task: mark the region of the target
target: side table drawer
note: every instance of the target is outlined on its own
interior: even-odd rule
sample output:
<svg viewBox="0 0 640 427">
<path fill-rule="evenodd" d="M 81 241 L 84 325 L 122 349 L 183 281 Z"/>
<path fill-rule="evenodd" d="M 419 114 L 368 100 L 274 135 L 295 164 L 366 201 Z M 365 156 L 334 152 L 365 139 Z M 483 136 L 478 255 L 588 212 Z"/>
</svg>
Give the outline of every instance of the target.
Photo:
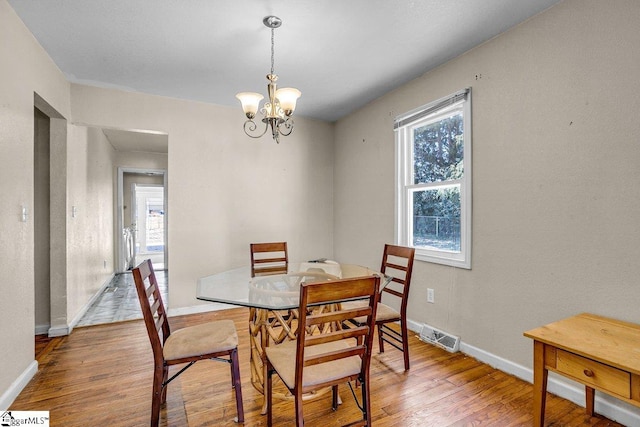
<svg viewBox="0 0 640 427">
<path fill-rule="evenodd" d="M 631 375 L 627 372 L 577 355 L 572 353 L 557 349 L 556 356 L 556 368 L 558 372 L 563 373 L 578 380 L 584 384 L 602 389 L 628 399 L 631 398 Z"/>
</svg>

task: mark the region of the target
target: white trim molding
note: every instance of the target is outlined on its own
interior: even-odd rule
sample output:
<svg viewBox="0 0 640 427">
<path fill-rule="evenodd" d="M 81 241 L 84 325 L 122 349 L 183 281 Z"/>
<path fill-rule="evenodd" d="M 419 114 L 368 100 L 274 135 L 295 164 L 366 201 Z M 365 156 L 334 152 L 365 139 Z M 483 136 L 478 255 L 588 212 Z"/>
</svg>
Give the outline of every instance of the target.
<svg viewBox="0 0 640 427">
<path fill-rule="evenodd" d="M 38 370 L 38 362 L 34 359 L 23 372 L 9 387 L 0 397 L 0 412 L 3 412 L 9 409 L 11 405 L 33 377 L 34 377 Z"/>
<path fill-rule="evenodd" d="M 416 260 L 452 266 L 471 270 L 472 226 L 472 135 L 471 87 L 448 96 L 397 117 L 394 124 L 395 145 L 395 241 L 400 245 L 414 247 Z M 451 133 L 437 132 L 439 143 L 450 149 L 436 149 L 438 144 L 428 136 L 445 124 L 456 131 Z M 438 243 L 426 241 L 428 236 L 439 235 L 441 227 L 450 231 L 444 233 L 444 240 Z M 432 162 L 451 163 L 441 166 L 447 170 L 430 175 L 435 170 Z M 455 226 L 456 214 L 439 211 L 446 206 L 453 211 L 459 210 L 459 225 Z M 455 242 L 455 230 L 459 230 L 459 243 Z M 456 152 L 449 159 L 447 153 Z M 428 222 L 422 223 L 419 218 Z M 436 156 L 432 153 L 441 153 Z M 443 247 L 438 247 L 441 242 Z"/>
</svg>

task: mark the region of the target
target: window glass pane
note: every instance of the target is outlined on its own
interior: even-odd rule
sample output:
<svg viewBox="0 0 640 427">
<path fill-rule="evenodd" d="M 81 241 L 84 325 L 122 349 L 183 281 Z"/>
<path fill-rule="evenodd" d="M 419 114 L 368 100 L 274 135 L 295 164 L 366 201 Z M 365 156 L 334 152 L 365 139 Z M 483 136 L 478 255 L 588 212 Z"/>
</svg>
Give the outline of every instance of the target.
<svg viewBox="0 0 640 427">
<path fill-rule="evenodd" d="M 413 162 L 414 184 L 460 179 L 463 174 L 463 114 L 458 111 L 449 116 L 414 129 L 413 134 Z"/>
<path fill-rule="evenodd" d="M 455 252 L 461 252 L 461 233 L 460 214 L 461 210 L 460 197 L 460 185 L 446 186 L 435 189 L 412 191 L 413 203 L 412 246 Z"/>
</svg>

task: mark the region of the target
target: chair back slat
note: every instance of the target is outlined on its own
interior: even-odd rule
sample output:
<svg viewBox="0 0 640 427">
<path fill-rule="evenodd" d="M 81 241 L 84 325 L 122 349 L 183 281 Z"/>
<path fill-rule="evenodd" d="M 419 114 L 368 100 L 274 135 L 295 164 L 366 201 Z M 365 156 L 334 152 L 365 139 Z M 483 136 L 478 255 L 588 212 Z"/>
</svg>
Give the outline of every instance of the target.
<svg viewBox="0 0 640 427">
<path fill-rule="evenodd" d="M 369 333 L 369 329 L 365 326 L 359 326 L 361 327 L 356 327 L 323 334 L 313 335 L 307 336 L 307 338 L 304 345 L 307 347 L 343 339 L 354 338 L 356 339 Z"/>
<path fill-rule="evenodd" d="M 166 322 L 164 321 L 166 320 L 164 316 L 165 315 L 163 315 L 156 318 L 155 325 L 156 332 L 159 334 L 162 334 L 162 330 L 163 326 Z"/>
<path fill-rule="evenodd" d="M 385 291 L 388 293 L 400 298 L 403 298 L 404 296 L 404 292 L 401 292 L 394 289 L 386 289 Z"/>
<path fill-rule="evenodd" d="M 284 269 L 282 267 L 278 266 L 269 266 L 265 267 L 256 267 L 252 269 L 254 276 L 251 277 L 270 275 L 280 274 L 284 274 L 286 273 Z"/>
<path fill-rule="evenodd" d="M 254 263 L 257 264 L 269 263 L 282 262 L 286 262 L 287 260 L 288 259 L 284 257 L 281 257 L 277 258 L 270 258 L 258 259 L 254 259 Z"/>
<path fill-rule="evenodd" d="M 408 268 L 407 265 L 401 265 L 390 262 L 387 262 L 386 267 L 387 268 L 391 268 L 397 270 L 406 272 Z"/>
<path fill-rule="evenodd" d="M 313 305 L 351 299 L 363 298 L 363 295 L 367 295 L 368 290 L 371 285 L 368 280 L 372 275 L 358 278 L 338 280 L 323 282 L 324 286 L 319 290 L 314 289 L 307 292 L 305 304 Z M 345 280 L 349 280 L 349 284 L 345 286 Z M 311 286 L 311 283 L 306 284 Z"/>
<path fill-rule="evenodd" d="M 279 274 L 284 274 L 288 272 L 288 251 L 286 242 L 271 242 L 267 243 L 250 243 L 251 269 L 251 277 L 264 275 Z"/>
<path fill-rule="evenodd" d="M 333 322 L 341 322 L 346 319 L 360 317 L 364 316 L 368 316 L 371 312 L 370 308 L 368 307 L 359 307 L 355 308 L 329 312 L 317 314 L 312 316 L 307 317 L 306 322 L 306 326 L 310 326 L 318 324 Z"/>
<path fill-rule="evenodd" d="M 332 361 L 354 356 L 361 356 L 365 353 L 366 349 L 364 345 L 357 345 L 359 346 L 350 347 L 346 349 L 322 353 L 318 355 L 309 356 L 305 356 L 304 362 L 304 366 L 311 366 Z"/>
<path fill-rule="evenodd" d="M 151 307 L 150 308 L 151 311 L 154 316 L 155 318 L 156 316 L 156 314 L 160 306 L 160 302 L 159 300 L 155 300 L 155 301 Z"/>
<path fill-rule="evenodd" d="M 150 298 L 154 293 L 156 289 L 156 288 L 153 283 L 146 287 L 145 293 L 147 298 Z M 146 281 L 147 279 L 148 278 L 143 279 Z"/>
<path fill-rule="evenodd" d="M 397 277 L 393 277 L 392 275 L 392 281 L 398 283 L 402 285 L 406 285 L 407 281 L 405 277 L 405 279 L 404 279 Z M 405 272 L 405 276 L 406 278 L 406 273 Z M 387 268 L 387 272 L 389 271 Z"/>
</svg>

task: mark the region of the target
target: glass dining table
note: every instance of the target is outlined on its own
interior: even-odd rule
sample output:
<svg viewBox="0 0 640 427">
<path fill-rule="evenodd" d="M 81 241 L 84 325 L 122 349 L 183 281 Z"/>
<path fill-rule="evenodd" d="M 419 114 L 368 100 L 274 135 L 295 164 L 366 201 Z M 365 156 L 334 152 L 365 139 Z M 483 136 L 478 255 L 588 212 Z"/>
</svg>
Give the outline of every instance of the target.
<svg viewBox="0 0 640 427">
<path fill-rule="evenodd" d="M 366 267 L 352 264 L 340 264 L 333 262 L 289 263 L 287 274 L 278 274 L 251 278 L 251 268 L 247 266 L 215 274 L 198 279 L 196 297 L 200 300 L 250 308 L 249 322 L 251 381 L 254 388 L 263 394 L 266 375 L 265 348 L 271 345 L 276 345 L 288 340 L 296 340 L 298 312 L 301 283 L 351 278 L 374 275 L 381 276 L 380 290 L 391 281 L 391 277 Z M 333 311 L 335 304 L 318 306 L 316 310 Z M 289 399 L 289 395 L 274 392 L 274 398 Z M 266 414 L 266 398 L 261 412 Z M 307 396 L 312 399 L 319 394 Z"/>
</svg>

